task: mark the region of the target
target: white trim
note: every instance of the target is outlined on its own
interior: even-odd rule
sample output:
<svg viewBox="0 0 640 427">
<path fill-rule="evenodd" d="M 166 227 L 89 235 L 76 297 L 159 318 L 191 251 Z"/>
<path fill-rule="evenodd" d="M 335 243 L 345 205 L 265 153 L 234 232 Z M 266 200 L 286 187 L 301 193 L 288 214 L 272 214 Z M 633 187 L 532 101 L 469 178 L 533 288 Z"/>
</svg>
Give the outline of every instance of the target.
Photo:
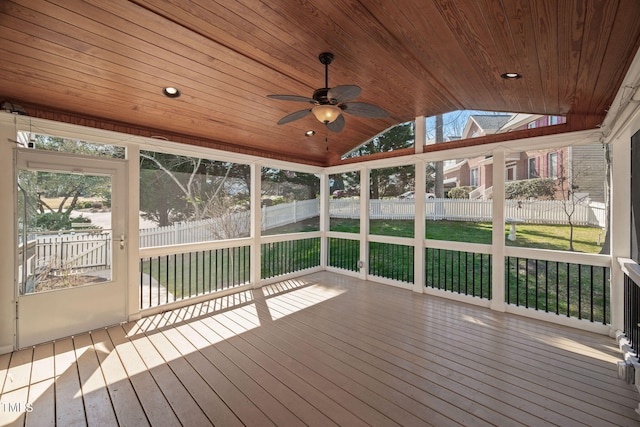
<svg viewBox="0 0 640 427">
<path fill-rule="evenodd" d="M 326 237 L 331 238 L 337 238 L 349 240 L 360 240 L 360 237 L 358 233 L 341 232 L 333 231 L 329 231 L 326 233 Z"/>
<path fill-rule="evenodd" d="M 505 256 L 513 257 L 526 258 L 547 261 L 555 261 L 606 267 L 611 267 L 612 264 L 610 255 L 606 255 L 583 253 L 566 251 L 526 248 L 506 246 L 504 252 Z"/>
<path fill-rule="evenodd" d="M 533 319 L 565 326 L 586 331 L 592 332 L 605 335 L 610 335 L 612 329 L 610 325 L 604 325 L 601 323 L 597 323 L 564 315 L 558 315 L 533 308 L 528 308 L 520 306 L 516 306 L 511 304 L 506 304 L 505 312 L 516 315 Z"/>
<path fill-rule="evenodd" d="M 618 258 L 617 260 L 622 270 L 636 285 L 640 287 L 640 266 L 634 260 L 627 258 Z"/>
<path fill-rule="evenodd" d="M 218 298 L 237 293 L 253 289 L 253 284 L 246 284 L 231 288 L 187 298 L 177 301 L 140 310 L 140 317 L 146 317 L 165 312 L 188 306 Z"/>
<path fill-rule="evenodd" d="M 382 235 L 368 234 L 367 240 L 371 242 L 391 244 L 401 245 L 408 246 L 414 246 L 414 238 L 408 237 L 403 237 Z"/>
<path fill-rule="evenodd" d="M 505 220 L 505 151 L 498 150 L 494 152 L 493 183 L 493 204 L 492 211 L 493 215 L 492 228 L 492 294 L 491 309 L 498 311 L 505 311 L 505 276 L 504 272 L 505 250 L 504 228 Z"/>
<path fill-rule="evenodd" d="M 439 289 L 426 286 L 423 293 L 430 295 L 450 300 L 473 305 L 482 307 L 487 308 L 491 308 L 491 300 L 464 294 L 460 294 L 449 290 Z"/>
<path fill-rule="evenodd" d="M 260 241 L 261 244 L 272 243 L 286 241 L 290 241 L 307 239 L 312 238 L 322 238 L 322 231 L 312 231 L 310 232 L 305 232 L 293 233 L 274 235 L 265 236 L 261 236 Z"/>
<path fill-rule="evenodd" d="M 139 258 L 145 258 L 178 254 L 201 251 L 239 247 L 252 245 L 252 238 L 242 238 L 240 239 L 220 240 L 176 245 L 152 247 L 146 248 L 141 248 L 139 251 Z"/>
<path fill-rule="evenodd" d="M 446 241 L 430 239 L 426 239 L 424 242 L 424 247 L 429 248 L 440 249 L 467 252 L 490 254 L 492 253 L 492 245 L 486 244 L 473 243 L 450 241 Z"/>
<path fill-rule="evenodd" d="M 137 145 L 142 150 L 157 151 L 175 155 L 199 157 L 243 164 L 262 163 L 267 159 L 256 156 L 216 149 L 175 142 L 164 139 L 136 136 L 118 132 L 59 122 L 26 116 L 18 116 L 4 112 L 0 112 L 0 122 L 15 124 L 16 131 L 27 132 L 84 140 L 88 142 L 92 142 L 122 146 Z M 274 159 L 268 159 L 269 167 L 309 173 L 322 173 L 322 167 Z"/>
<path fill-rule="evenodd" d="M 281 281 L 299 277 L 325 270 L 322 267 L 318 266 L 300 270 L 293 272 L 269 278 L 263 279 L 254 286 L 257 287 L 262 287 L 271 284 L 276 283 Z"/>
<path fill-rule="evenodd" d="M 391 286 L 400 288 L 405 289 L 410 291 L 414 288 L 412 283 L 404 282 L 399 281 L 378 276 L 372 275 L 368 275 L 367 280 L 373 282 Z"/>
</svg>

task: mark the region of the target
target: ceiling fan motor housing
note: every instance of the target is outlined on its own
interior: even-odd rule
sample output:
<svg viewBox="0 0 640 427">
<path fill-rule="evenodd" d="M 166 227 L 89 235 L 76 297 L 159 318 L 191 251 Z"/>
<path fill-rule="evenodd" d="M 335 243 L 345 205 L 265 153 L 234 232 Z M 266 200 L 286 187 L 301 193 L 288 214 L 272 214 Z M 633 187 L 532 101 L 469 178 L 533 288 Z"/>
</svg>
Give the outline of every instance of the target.
<svg viewBox="0 0 640 427">
<path fill-rule="evenodd" d="M 338 103 L 335 99 L 331 99 L 328 97 L 328 93 L 330 89 L 331 88 L 324 87 L 326 88 L 320 88 L 315 90 L 313 94 L 313 99 L 317 101 L 319 104 L 324 105 L 329 104 L 334 105 Z"/>
</svg>

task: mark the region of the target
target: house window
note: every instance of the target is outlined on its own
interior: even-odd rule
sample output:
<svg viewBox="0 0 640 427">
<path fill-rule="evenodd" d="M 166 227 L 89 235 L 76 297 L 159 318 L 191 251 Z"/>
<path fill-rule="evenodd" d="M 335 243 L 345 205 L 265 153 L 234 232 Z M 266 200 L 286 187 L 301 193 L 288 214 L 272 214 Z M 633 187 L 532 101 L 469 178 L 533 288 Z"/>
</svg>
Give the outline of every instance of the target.
<svg viewBox="0 0 640 427">
<path fill-rule="evenodd" d="M 549 119 L 549 125 L 555 125 L 563 123 L 563 117 L 561 116 L 550 116 Z"/>
<path fill-rule="evenodd" d="M 479 186 L 479 169 L 477 168 L 475 168 L 470 170 L 470 185 L 475 187 Z"/>
<path fill-rule="evenodd" d="M 528 178 L 531 179 L 535 178 L 539 178 L 539 174 L 537 166 L 537 159 L 535 158 L 529 158 L 528 161 Z"/>
<path fill-rule="evenodd" d="M 514 164 L 510 165 L 506 165 L 505 176 L 505 180 L 508 181 L 515 181 L 517 178 L 516 170 L 516 166 L 517 165 Z"/>
<path fill-rule="evenodd" d="M 549 153 L 548 156 L 548 177 L 552 179 L 557 179 L 558 177 L 558 154 L 559 153 L 555 152 L 553 153 Z"/>
</svg>

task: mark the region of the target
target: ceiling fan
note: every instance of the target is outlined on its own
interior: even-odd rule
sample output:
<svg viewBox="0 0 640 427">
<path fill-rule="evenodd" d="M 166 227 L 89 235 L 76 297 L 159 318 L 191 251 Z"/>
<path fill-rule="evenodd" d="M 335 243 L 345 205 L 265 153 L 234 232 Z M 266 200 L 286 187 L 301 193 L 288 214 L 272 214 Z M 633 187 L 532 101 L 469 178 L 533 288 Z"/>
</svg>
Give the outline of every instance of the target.
<svg viewBox="0 0 640 427">
<path fill-rule="evenodd" d="M 305 117 L 311 113 L 330 130 L 334 132 L 339 132 L 343 130 L 345 123 L 343 112 L 356 116 L 367 118 L 381 118 L 388 117 L 389 113 L 382 108 L 372 104 L 361 102 L 349 102 L 361 95 L 361 87 L 354 85 L 342 85 L 331 88 L 328 85 L 328 65 L 334 60 L 334 54 L 327 52 L 319 54 L 319 61 L 325 65 L 325 87 L 316 89 L 311 98 L 297 95 L 267 95 L 268 98 L 289 101 L 307 102 L 313 105 L 312 107 L 289 114 L 278 121 L 279 126 Z"/>
</svg>

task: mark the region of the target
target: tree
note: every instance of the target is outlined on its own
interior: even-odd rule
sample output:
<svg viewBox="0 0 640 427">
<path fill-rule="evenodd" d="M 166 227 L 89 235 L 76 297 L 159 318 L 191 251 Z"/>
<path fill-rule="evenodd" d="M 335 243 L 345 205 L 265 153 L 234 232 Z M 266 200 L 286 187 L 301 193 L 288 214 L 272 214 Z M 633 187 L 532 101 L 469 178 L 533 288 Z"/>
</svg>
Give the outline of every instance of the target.
<svg viewBox="0 0 640 427">
<path fill-rule="evenodd" d="M 414 121 L 397 125 L 373 138 L 367 143 L 359 147 L 347 156 L 350 157 L 357 157 L 371 154 L 388 152 L 400 149 L 413 147 L 415 143 L 415 136 Z M 412 185 L 415 178 L 415 172 L 409 173 L 407 167 L 402 167 L 378 169 L 371 170 L 370 183 L 370 194 L 371 198 L 376 199 L 387 196 L 394 196 L 404 192 L 399 189 L 406 188 L 410 185 Z"/>
<path fill-rule="evenodd" d="M 589 195 L 585 194 L 581 194 L 576 191 L 580 188 L 575 183 L 576 173 L 581 173 L 577 168 L 573 168 L 571 164 L 567 162 L 567 165 L 563 164 L 559 165 L 558 169 L 557 186 L 561 196 L 562 208 L 567 218 L 568 223 L 570 227 L 569 244 L 569 250 L 574 251 L 573 239 L 574 231 L 574 226 L 573 217 L 577 209 L 577 206 L 585 201 Z"/>
<path fill-rule="evenodd" d="M 219 216 L 220 212 L 217 205 L 223 202 L 228 203 L 226 199 L 230 194 L 249 193 L 249 177 L 248 166 L 231 163 L 156 152 L 141 152 L 141 175 L 141 208 L 144 217 L 154 220 L 161 226 L 170 224 L 176 221 L 196 221 Z M 235 198 L 237 204 L 242 204 L 241 197 Z"/>
<path fill-rule="evenodd" d="M 79 199 L 83 197 L 99 198 L 106 204 L 110 204 L 111 183 L 110 178 L 103 176 L 37 171 L 39 172 L 21 171 L 19 175 L 19 187 L 25 197 L 26 208 L 33 210 L 29 216 L 29 223 L 41 229 L 57 230 L 70 228 L 72 212 L 77 208 Z M 35 148 L 48 151 L 57 151 L 76 154 L 113 157 L 119 157 L 117 148 L 113 146 L 90 144 L 81 141 L 41 135 L 35 135 Z"/>
</svg>

